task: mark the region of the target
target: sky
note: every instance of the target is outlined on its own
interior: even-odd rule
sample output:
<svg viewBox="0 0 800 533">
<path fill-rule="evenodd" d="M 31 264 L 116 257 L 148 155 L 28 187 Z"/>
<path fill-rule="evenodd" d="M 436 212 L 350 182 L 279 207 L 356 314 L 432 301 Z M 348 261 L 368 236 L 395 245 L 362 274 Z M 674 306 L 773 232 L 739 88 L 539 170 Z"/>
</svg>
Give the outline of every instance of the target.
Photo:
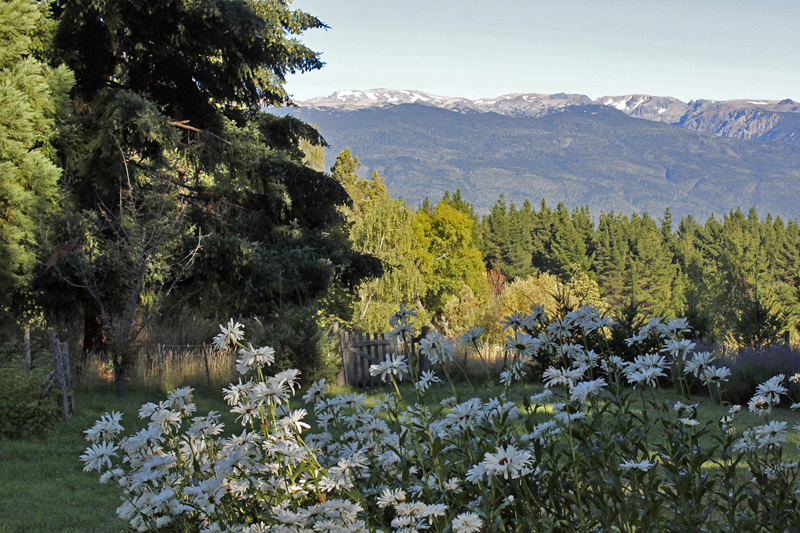
<svg viewBox="0 0 800 533">
<path fill-rule="evenodd" d="M 687 102 L 694 99 L 800 99 L 800 0 L 317 0 L 294 0 L 291 7 L 313 14 L 331 28 L 307 31 L 300 39 L 327 63 L 321 70 L 288 76 L 286 89 L 297 100 L 329 95 L 338 90 L 363 90 L 375 88 L 418 90 L 437 95 L 481 99 L 512 93 L 579 93 L 594 98 L 608 95 L 643 94 L 675 97 Z"/>
</svg>

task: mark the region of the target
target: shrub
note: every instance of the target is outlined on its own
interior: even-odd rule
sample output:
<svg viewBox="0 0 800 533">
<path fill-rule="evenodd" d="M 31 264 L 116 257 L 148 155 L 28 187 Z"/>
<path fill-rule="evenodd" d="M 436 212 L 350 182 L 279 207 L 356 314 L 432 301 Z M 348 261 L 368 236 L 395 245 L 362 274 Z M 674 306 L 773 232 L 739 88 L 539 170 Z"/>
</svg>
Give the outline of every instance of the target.
<svg viewBox="0 0 800 533">
<path fill-rule="evenodd" d="M 339 358 L 333 354 L 336 343 L 329 335 L 329 329 L 320 326 L 318 308 L 313 305 L 297 306 L 286 303 L 265 317 L 242 321 L 253 331 L 251 339 L 254 344 L 263 346 L 267 345 L 273 348 L 275 352 L 274 368 L 279 371 L 290 369 L 299 369 L 304 377 L 309 380 L 328 379 L 335 377 L 339 370 Z"/>
<path fill-rule="evenodd" d="M 25 370 L 23 359 L 23 346 L 18 343 L 5 343 L 0 348 L 0 437 L 11 438 L 20 438 L 42 433 L 55 418 L 56 406 L 55 391 L 47 388 L 47 377 L 51 369 L 48 352 L 38 349 L 35 345 L 32 349 L 32 368 L 30 372 Z"/>
<path fill-rule="evenodd" d="M 792 376 L 800 371 L 800 350 L 790 345 L 770 345 L 759 347 L 746 347 L 728 352 L 721 360 L 731 371 L 730 380 L 723 389 L 723 399 L 734 404 L 746 404 L 755 394 L 757 386 L 776 375 Z M 792 383 L 789 389 L 796 393 L 800 391 L 800 387 Z"/>
</svg>

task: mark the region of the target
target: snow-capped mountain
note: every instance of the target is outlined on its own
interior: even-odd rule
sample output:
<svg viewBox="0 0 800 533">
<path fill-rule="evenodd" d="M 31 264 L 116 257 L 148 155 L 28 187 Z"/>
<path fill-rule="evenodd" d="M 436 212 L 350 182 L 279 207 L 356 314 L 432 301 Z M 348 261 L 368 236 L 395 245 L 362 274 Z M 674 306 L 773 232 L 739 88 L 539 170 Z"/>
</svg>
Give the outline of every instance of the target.
<svg viewBox="0 0 800 533">
<path fill-rule="evenodd" d="M 516 93 L 474 100 L 458 97 L 441 96 L 413 90 L 372 89 L 368 90 L 341 90 L 327 97 L 320 97 L 295 103 L 301 108 L 346 111 L 403 104 L 414 104 L 431 106 L 468 114 L 492 112 L 512 116 L 539 117 L 564 111 L 569 106 L 600 105 L 614 108 L 632 117 L 671 124 L 716 135 L 738 138 L 800 142 L 800 104 L 790 100 L 733 100 L 727 101 L 697 100 L 686 103 L 672 97 L 635 94 L 601 97 L 595 100 L 581 94 L 565 94 Z"/>
</svg>

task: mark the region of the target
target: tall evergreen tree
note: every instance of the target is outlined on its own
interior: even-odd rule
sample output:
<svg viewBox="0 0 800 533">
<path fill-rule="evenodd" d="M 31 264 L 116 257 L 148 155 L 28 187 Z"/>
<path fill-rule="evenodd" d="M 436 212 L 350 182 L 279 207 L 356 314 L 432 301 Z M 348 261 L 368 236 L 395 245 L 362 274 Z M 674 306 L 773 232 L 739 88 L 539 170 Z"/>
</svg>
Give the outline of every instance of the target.
<svg viewBox="0 0 800 533">
<path fill-rule="evenodd" d="M 451 195 L 449 191 L 445 191 L 443 201 L 455 209 L 468 215 L 477 222 L 477 217 L 473 205 L 465 200 L 462 196 L 460 189 L 457 189 L 456 192 Z"/>
<path fill-rule="evenodd" d="M 58 184 L 61 172 L 53 160 L 54 152 L 51 144 L 57 118 L 63 118 L 69 111 L 69 92 L 74 81 L 72 73 L 64 67 L 51 68 L 34 56 L 34 38 L 44 19 L 43 4 L 32 0 L 11 0 L 0 3 L 0 292 L 3 296 L 1 303 L 8 305 L 10 296 L 27 282 L 33 269 L 40 242 L 40 228 L 45 227 L 44 216 L 56 206 L 60 195 Z"/>
<path fill-rule="evenodd" d="M 502 193 L 495 204 L 491 209 L 490 214 L 484 218 L 482 226 L 482 237 L 483 247 L 482 251 L 486 262 L 488 270 L 499 268 L 505 272 L 507 267 L 504 260 L 507 254 L 509 239 L 509 225 L 508 210 L 504 195 Z"/>
<path fill-rule="evenodd" d="M 270 313 L 272 305 L 303 305 L 325 292 L 332 282 L 355 287 L 365 276 L 381 272 L 377 259 L 356 252 L 329 232 L 343 220 L 340 208 L 351 200 L 337 180 L 304 164 L 303 139 L 316 146 L 325 143 L 314 128 L 294 118 L 263 114 L 261 106 L 285 104 L 288 96 L 283 86 L 286 74 L 321 68 L 319 57 L 295 38 L 305 30 L 325 27 L 316 17 L 290 9 L 284 0 L 243 1 L 211 0 L 202 2 L 126 0 L 56 2 L 54 12 L 59 22 L 56 40 L 60 55 L 77 73 L 75 129 L 82 142 L 61 147 L 71 170 L 71 195 L 77 210 L 121 209 L 117 200 L 122 176 L 131 176 L 132 186 L 146 191 L 160 182 L 174 183 L 187 210 L 186 241 L 191 244 L 201 237 L 203 245 L 190 278 L 183 285 L 198 297 L 195 301 L 223 313 Z M 125 361 L 115 358 L 118 385 L 124 382 Z M 103 318 L 104 331 L 114 336 L 114 315 Z M 103 296 L 106 300 L 120 299 L 121 294 L 112 290 Z M 91 305 L 85 306 L 87 319 L 94 319 Z"/>
<path fill-rule="evenodd" d="M 647 316 L 662 315 L 675 311 L 671 308 L 672 302 L 672 288 L 677 269 L 673 263 L 673 256 L 665 249 L 661 230 L 646 212 L 641 218 L 633 214 L 631 228 L 631 241 L 630 272 L 631 300 L 640 303 L 640 312 Z"/>
<path fill-rule="evenodd" d="M 531 236 L 529 228 L 525 226 L 524 216 L 523 212 L 518 211 L 512 201 L 508 214 L 509 222 L 509 236 L 507 254 L 504 260 L 506 267 L 505 273 L 509 279 L 513 280 L 519 277 L 526 277 L 533 273 L 532 263 Z"/>
<path fill-rule="evenodd" d="M 551 250 L 554 234 L 553 234 L 555 223 L 555 214 L 548 208 L 544 199 L 542 199 L 539 211 L 533 214 L 530 227 L 532 251 L 532 264 L 535 269 L 545 272 L 552 272 L 556 270 L 557 266 Z"/>
<path fill-rule="evenodd" d="M 622 306 L 624 298 L 630 298 L 626 293 L 627 278 L 626 271 L 630 253 L 628 240 L 625 234 L 629 220 L 620 214 L 615 215 L 613 212 L 608 214 L 601 213 L 595 237 L 596 249 L 594 268 L 598 282 L 603 292 L 603 298 L 616 307 Z"/>
<path fill-rule="evenodd" d="M 586 237 L 577 230 L 569 213 L 563 204 L 559 204 L 556 209 L 551 250 L 558 269 L 557 273 L 562 280 L 567 281 L 575 272 L 587 274 L 594 258 L 589 255 L 586 243 Z"/>
</svg>

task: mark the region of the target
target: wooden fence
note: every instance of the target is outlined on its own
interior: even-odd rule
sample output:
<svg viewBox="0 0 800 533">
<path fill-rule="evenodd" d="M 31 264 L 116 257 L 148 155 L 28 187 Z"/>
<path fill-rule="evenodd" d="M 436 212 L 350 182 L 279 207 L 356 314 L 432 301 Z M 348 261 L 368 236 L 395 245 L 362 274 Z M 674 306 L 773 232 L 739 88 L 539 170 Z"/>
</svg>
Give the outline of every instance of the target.
<svg viewBox="0 0 800 533">
<path fill-rule="evenodd" d="M 48 389 L 54 384 L 59 391 L 59 406 L 64 422 L 69 419 L 75 408 L 75 404 L 71 370 L 69 348 L 68 343 L 64 342 L 60 342 L 52 329 L 48 331 L 51 344 L 51 352 L 54 370 L 49 374 L 50 385 L 48 385 Z M 30 370 L 30 366 L 29 346 L 26 346 L 26 365 Z M 29 343 L 29 333 L 26 328 L 25 340 Z"/>
<path fill-rule="evenodd" d="M 344 332 L 339 333 L 339 348 L 342 355 L 342 370 L 338 375 L 338 385 L 348 385 L 358 388 L 366 388 L 382 385 L 380 377 L 370 375 L 369 367 L 374 364 L 379 364 L 385 361 L 387 353 L 404 353 L 410 360 L 419 360 L 420 370 L 429 370 L 431 364 L 423 354 L 417 359 L 418 344 L 427 334 L 429 327 L 423 327 L 420 335 L 411 339 L 408 348 L 410 353 L 406 353 L 406 346 L 401 342 L 396 343 L 387 339 L 385 333 Z M 410 376 L 402 373 L 400 380 L 411 380 Z"/>
</svg>

